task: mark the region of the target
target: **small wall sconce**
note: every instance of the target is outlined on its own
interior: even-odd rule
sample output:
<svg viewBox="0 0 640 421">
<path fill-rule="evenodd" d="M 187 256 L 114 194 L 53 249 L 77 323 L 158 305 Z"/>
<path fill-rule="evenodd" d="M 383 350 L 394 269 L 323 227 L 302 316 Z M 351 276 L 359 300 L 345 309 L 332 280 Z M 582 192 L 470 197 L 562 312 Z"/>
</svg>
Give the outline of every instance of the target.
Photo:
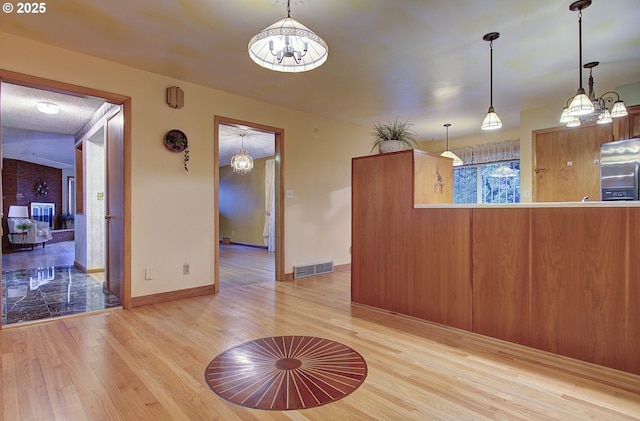
<svg viewBox="0 0 640 421">
<path fill-rule="evenodd" d="M 168 106 L 172 108 L 177 109 L 184 107 L 184 94 L 183 90 L 176 86 L 174 86 L 167 89 L 166 101 Z"/>
</svg>

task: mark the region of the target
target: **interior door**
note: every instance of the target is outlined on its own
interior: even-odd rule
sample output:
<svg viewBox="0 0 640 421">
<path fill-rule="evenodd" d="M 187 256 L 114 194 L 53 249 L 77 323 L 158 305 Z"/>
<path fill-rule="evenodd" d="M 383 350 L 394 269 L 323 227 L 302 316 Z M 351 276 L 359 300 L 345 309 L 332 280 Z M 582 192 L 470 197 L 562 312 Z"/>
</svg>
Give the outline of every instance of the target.
<svg viewBox="0 0 640 421">
<path fill-rule="evenodd" d="M 586 195 L 591 200 L 596 201 L 600 200 L 600 168 L 599 164 L 601 144 L 612 140 L 612 128 L 610 124 L 604 125 L 597 125 L 593 124 L 575 128 L 562 128 L 534 131 L 534 200 L 538 202 L 572 202 L 581 201 Z"/>
<path fill-rule="evenodd" d="M 119 111 L 107 121 L 106 150 L 106 207 L 105 211 L 106 233 L 106 251 L 105 288 L 122 298 L 124 273 L 124 162 L 124 113 L 121 106 Z"/>
</svg>

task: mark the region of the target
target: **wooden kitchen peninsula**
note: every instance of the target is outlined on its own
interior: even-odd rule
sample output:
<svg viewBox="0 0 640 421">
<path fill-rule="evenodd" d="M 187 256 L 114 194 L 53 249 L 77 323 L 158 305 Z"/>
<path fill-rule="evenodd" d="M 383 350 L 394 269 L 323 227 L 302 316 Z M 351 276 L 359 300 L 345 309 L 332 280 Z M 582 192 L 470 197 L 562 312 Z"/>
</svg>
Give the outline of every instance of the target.
<svg viewBox="0 0 640 421">
<path fill-rule="evenodd" d="M 353 158 L 352 166 L 352 301 L 528 346 L 640 375 L 640 205 L 636 202 L 534 203 L 468 206 L 416 203 L 417 190 L 434 187 L 434 175 L 422 167 L 419 151 L 404 151 L 394 153 Z"/>
</svg>

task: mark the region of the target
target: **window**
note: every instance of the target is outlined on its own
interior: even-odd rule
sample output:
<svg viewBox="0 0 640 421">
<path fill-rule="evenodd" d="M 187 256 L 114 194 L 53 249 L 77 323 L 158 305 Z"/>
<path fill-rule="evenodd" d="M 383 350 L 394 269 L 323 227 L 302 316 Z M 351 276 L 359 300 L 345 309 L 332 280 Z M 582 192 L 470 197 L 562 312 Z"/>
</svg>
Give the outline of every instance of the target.
<svg viewBox="0 0 640 421">
<path fill-rule="evenodd" d="M 518 159 L 513 161 L 499 162 L 465 166 L 454 168 L 454 203 L 466 204 L 479 203 L 513 203 L 520 202 L 520 163 Z"/>
</svg>

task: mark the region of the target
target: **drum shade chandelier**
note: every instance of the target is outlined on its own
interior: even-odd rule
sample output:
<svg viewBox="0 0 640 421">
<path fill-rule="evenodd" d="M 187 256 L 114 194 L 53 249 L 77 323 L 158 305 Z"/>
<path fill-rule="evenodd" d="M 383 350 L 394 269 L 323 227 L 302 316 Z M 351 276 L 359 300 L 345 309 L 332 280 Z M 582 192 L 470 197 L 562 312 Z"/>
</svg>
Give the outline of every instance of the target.
<svg viewBox="0 0 640 421">
<path fill-rule="evenodd" d="M 283 72 L 303 72 L 317 68 L 327 60 L 328 54 L 328 47 L 324 40 L 305 26 L 291 17 L 290 0 L 287 0 L 287 17 L 266 28 L 257 34 L 249 41 L 248 48 L 249 55 L 254 62 L 261 66 L 271 70 Z"/>
<path fill-rule="evenodd" d="M 243 132 L 239 134 L 242 140 L 241 147 L 236 148 L 236 155 L 233 156 L 231 160 L 231 166 L 234 172 L 242 174 L 246 174 L 250 172 L 253 168 L 253 158 L 249 154 L 248 148 L 245 148 L 243 143 L 246 133 Z"/>
<path fill-rule="evenodd" d="M 567 105 L 563 108 L 560 123 L 566 123 L 568 127 L 575 127 L 579 126 L 584 122 L 595 118 L 598 124 L 612 123 L 612 118 L 622 117 L 628 114 L 625 106 L 618 93 L 613 91 L 608 92 L 600 97 L 596 98 L 593 89 L 593 82 L 592 69 L 597 66 L 600 62 L 592 62 L 582 65 L 582 10 L 590 6 L 593 0 L 579 0 L 572 3 L 568 8 L 572 11 L 578 11 L 579 35 L 579 87 L 576 95 L 567 101 Z M 582 84 L 582 67 L 589 69 L 589 94 L 587 95 Z M 613 102 L 613 106 L 610 112 L 606 106 L 607 102 Z"/>
<path fill-rule="evenodd" d="M 497 32 L 492 32 L 483 36 L 483 40 L 490 42 L 490 106 L 487 114 L 482 123 L 481 128 L 483 130 L 493 130 L 498 129 L 502 127 L 502 123 L 500 119 L 494 109 L 493 104 L 493 83 L 492 85 L 493 77 L 493 41 L 499 38 L 500 34 Z"/>
<path fill-rule="evenodd" d="M 441 156 L 449 158 L 453 160 L 453 166 L 458 166 L 463 165 L 463 162 L 459 157 L 449 150 L 448 142 L 449 132 L 449 128 L 451 125 L 451 123 L 447 123 L 443 125 L 446 129 L 446 149 L 441 155 Z"/>
</svg>

